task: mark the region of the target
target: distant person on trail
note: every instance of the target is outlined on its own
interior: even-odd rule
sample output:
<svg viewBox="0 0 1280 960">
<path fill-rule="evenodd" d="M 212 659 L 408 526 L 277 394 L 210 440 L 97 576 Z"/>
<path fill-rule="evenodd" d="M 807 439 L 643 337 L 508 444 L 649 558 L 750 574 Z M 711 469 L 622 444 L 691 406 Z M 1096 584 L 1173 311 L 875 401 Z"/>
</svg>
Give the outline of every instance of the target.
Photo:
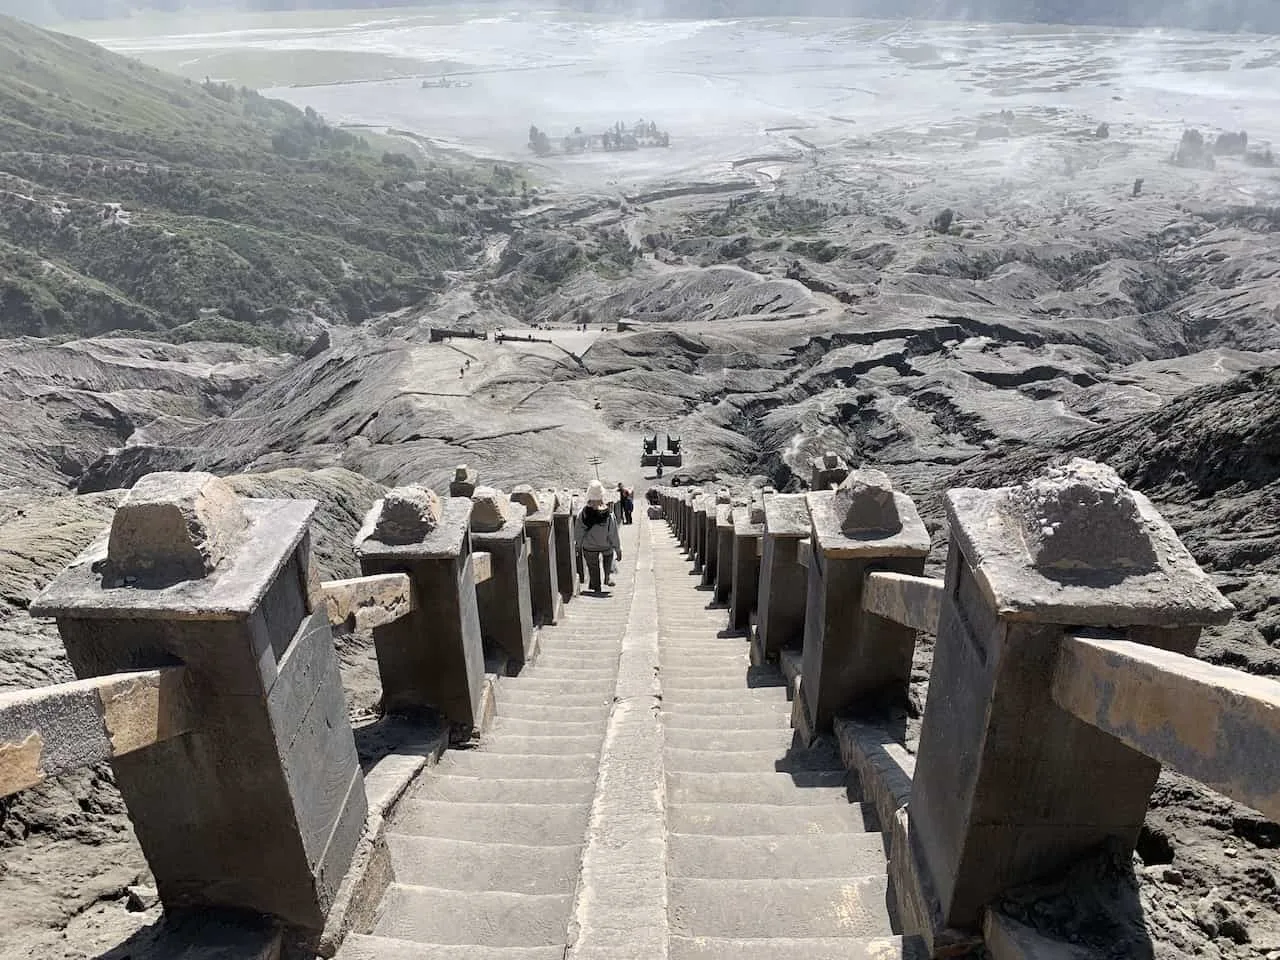
<svg viewBox="0 0 1280 960">
<path fill-rule="evenodd" d="M 601 592 L 601 565 L 604 571 L 604 586 L 614 586 L 613 566 L 614 558 L 621 562 L 622 556 L 617 522 L 605 501 L 604 486 L 597 480 L 590 483 L 587 494 L 588 502 L 576 518 L 575 529 L 578 546 L 584 560 L 589 582 L 589 591 L 597 593 Z"/>
<path fill-rule="evenodd" d="M 622 523 L 628 525 L 633 524 L 634 498 L 634 492 L 629 488 L 625 487 L 623 483 L 619 482 L 618 487 L 618 491 L 620 510 L 622 517 Z"/>
</svg>

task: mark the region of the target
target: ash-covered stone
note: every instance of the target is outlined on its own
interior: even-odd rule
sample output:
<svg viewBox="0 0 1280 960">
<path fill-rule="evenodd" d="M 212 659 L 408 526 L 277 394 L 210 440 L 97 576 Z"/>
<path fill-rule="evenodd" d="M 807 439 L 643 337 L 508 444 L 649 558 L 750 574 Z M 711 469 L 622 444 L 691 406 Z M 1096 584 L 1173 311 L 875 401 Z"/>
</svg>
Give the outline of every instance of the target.
<svg viewBox="0 0 1280 960">
<path fill-rule="evenodd" d="M 1011 491 L 1010 500 L 1018 514 L 1026 547 L 1033 565 L 1040 570 L 1109 570 L 1142 573 L 1154 571 L 1158 563 L 1147 527 L 1132 492 L 1111 467 L 1078 457 L 1064 466 L 1050 468 L 1045 475 Z"/>
<path fill-rule="evenodd" d="M 872 535 L 892 535 L 902 530 L 903 525 L 890 478 L 882 471 L 871 469 L 859 469 L 848 474 L 836 490 L 834 501 L 834 511 L 841 524 L 841 532 L 847 537 L 858 537 Z"/>
<path fill-rule="evenodd" d="M 455 476 L 450 485 L 450 496 L 459 497 L 470 497 L 476 492 L 478 476 L 476 471 L 467 464 L 459 464 L 455 470 Z"/>
<path fill-rule="evenodd" d="M 373 539 L 388 545 L 402 545 L 420 542 L 438 526 L 443 510 L 439 496 L 432 490 L 417 486 L 406 486 L 389 490 L 383 498 L 379 515 L 374 526 Z"/>
<path fill-rule="evenodd" d="M 205 577 L 234 552 L 237 543 L 249 524 L 235 491 L 226 482 L 208 473 L 163 472 L 150 474 L 139 480 L 114 515 L 109 537 L 107 561 L 103 572 L 105 586 L 136 585 L 142 587 L 159 587 Z"/>
<path fill-rule="evenodd" d="M 490 487 L 477 487 L 473 493 L 472 529 L 477 532 L 490 533 L 500 531 L 510 518 L 511 514 L 509 505 L 510 501 L 498 489 Z"/>
</svg>

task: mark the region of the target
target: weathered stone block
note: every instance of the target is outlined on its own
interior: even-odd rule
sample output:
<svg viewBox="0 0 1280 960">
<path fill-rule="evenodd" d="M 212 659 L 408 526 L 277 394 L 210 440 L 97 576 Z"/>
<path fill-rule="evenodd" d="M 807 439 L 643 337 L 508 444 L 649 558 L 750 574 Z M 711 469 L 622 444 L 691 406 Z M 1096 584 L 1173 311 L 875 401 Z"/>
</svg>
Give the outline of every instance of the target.
<svg viewBox="0 0 1280 960">
<path fill-rule="evenodd" d="M 449 723 L 465 733 L 477 725 L 483 688 L 484 660 L 469 526 L 473 504 L 469 498 L 452 497 L 439 502 L 439 519 L 414 542 L 386 542 L 378 536 L 388 509 L 399 509 L 383 500 L 373 506 L 354 545 L 364 575 L 404 572 L 412 579 L 415 602 L 412 614 L 374 629 L 384 708 L 392 713 L 433 709 L 440 711 Z"/>
<path fill-rule="evenodd" d="M 758 604 L 759 611 L 755 641 L 758 659 L 774 659 L 785 647 L 802 645 L 807 594 L 807 570 L 800 565 L 797 550 L 798 541 L 809 534 L 810 524 L 807 505 L 804 495 L 773 494 L 764 499 L 765 516 Z"/>
<path fill-rule="evenodd" d="M 1022 488 L 951 491 L 947 496 L 952 542 L 910 814 L 920 854 L 949 925 L 977 929 L 983 907 L 1008 889 L 1053 872 L 1106 841 L 1134 844 L 1159 767 L 1157 762 L 1058 707 L 1051 690 L 1065 634 L 1085 625 L 1107 628 L 1130 639 L 1171 649 L 1189 649 L 1200 626 L 1224 621 L 1231 610 L 1149 502 L 1099 465 L 1078 461 Z M 1101 526 L 1085 516 L 1096 510 L 1106 519 Z"/>
<path fill-rule="evenodd" d="M 491 554 L 493 573 L 492 578 L 476 588 L 482 634 L 486 643 L 507 660 L 512 669 L 518 669 L 532 656 L 534 639 L 529 562 L 529 546 L 525 526 L 525 511 L 523 506 L 502 500 L 509 519 L 496 530 L 480 531 L 473 526 L 472 542 L 475 548 Z"/>
<path fill-rule="evenodd" d="M 164 586 L 207 576 L 230 556 L 249 525 L 236 494 L 226 482 L 208 473 L 151 473 L 138 481 L 112 519 L 103 581 L 110 585 Z"/>
<path fill-rule="evenodd" d="M 318 932 L 354 849 L 366 807 L 325 611 L 312 601 L 308 528 L 314 502 L 240 500 L 239 516 L 215 484 L 196 476 L 171 487 L 162 479 L 146 485 L 136 501 L 146 507 L 121 521 L 131 523 L 145 516 L 191 520 L 183 556 L 201 555 L 206 574 L 176 580 L 161 566 L 154 586 L 116 585 L 103 577 L 109 537 L 97 541 L 34 602 L 33 614 L 56 616 L 72 667 L 81 678 L 179 662 L 186 666 L 185 694 L 198 725 L 189 733 L 115 759 L 116 779 L 167 909 L 229 907 L 272 915 L 303 931 Z M 208 565 L 221 536 L 221 560 Z M 213 551 L 196 548 L 197 541 L 216 545 Z"/>
</svg>

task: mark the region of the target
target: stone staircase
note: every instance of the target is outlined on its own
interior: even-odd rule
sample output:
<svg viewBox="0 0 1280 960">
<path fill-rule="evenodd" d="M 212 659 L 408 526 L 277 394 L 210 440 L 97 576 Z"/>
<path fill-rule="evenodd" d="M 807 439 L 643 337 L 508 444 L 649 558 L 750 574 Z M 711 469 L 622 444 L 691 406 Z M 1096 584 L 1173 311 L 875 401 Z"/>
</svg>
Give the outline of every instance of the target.
<svg viewBox="0 0 1280 960">
<path fill-rule="evenodd" d="M 543 630 L 536 664 L 498 684 L 496 720 L 473 749 L 449 751 L 397 806 L 386 835 L 394 871 L 371 932 L 348 935 L 338 960 L 552 960 L 591 956 L 731 960 L 888 960 L 915 955 L 890 929 L 883 842 L 872 809 L 852 795 L 837 749 L 825 741 L 808 750 L 793 747 L 785 680 L 775 668 L 750 666 L 746 638 L 724 632 L 725 611 L 711 606 L 665 525 L 644 519 L 622 531 L 627 563 L 611 596 L 575 598 L 557 625 Z"/>
</svg>

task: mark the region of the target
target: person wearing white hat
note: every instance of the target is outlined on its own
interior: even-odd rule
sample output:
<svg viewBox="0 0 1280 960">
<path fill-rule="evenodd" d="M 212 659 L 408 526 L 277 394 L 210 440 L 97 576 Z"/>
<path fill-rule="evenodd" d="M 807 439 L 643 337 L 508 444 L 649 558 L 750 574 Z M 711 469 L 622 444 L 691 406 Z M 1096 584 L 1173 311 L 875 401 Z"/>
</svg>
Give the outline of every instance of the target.
<svg viewBox="0 0 1280 960">
<path fill-rule="evenodd" d="M 617 521 L 605 501 L 603 484 L 597 480 L 588 484 L 587 503 L 576 518 L 576 540 L 589 576 L 589 590 L 597 593 L 601 591 L 601 566 L 604 571 L 604 586 L 614 586 L 613 566 L 614 558 L 621 562 L 622 556 Z"/>
</svg>

